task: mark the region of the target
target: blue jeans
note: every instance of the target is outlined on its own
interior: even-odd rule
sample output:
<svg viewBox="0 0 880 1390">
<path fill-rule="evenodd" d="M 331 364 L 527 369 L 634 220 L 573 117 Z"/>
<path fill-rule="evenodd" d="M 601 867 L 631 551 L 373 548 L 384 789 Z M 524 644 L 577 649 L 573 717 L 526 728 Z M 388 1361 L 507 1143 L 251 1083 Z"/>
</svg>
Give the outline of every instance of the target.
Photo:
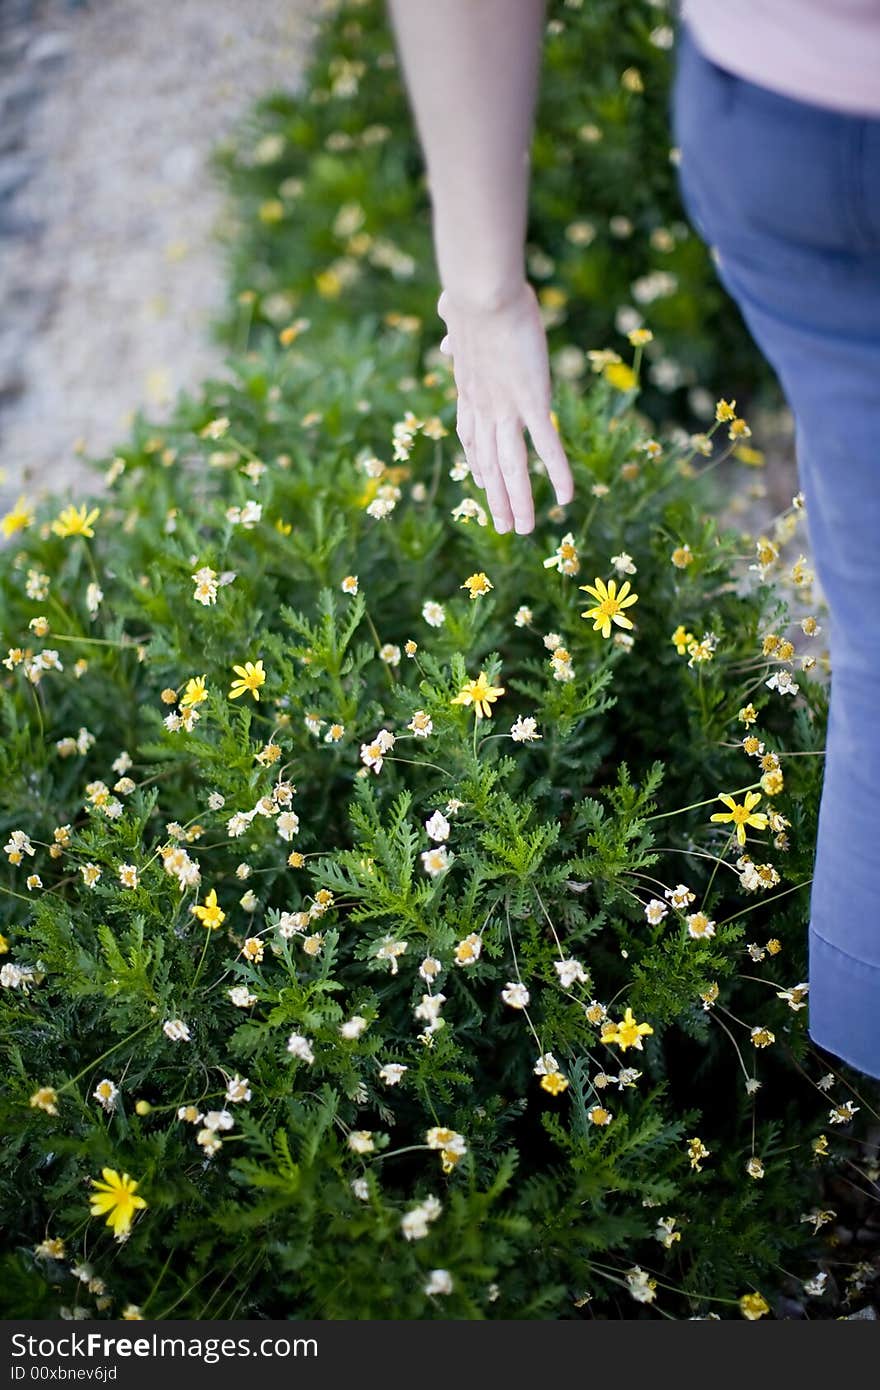
<svg viewBox="0 0 880 1390">
<path fill-rule="evenodd" d="M 809 1032 L 817 1043 L 873 1077 L 880 1077 L 880 540 L 880 119 L 844 114 L 783 96 L 728 72 L 703 56 L 684 25 L 679 36 L 673 117 L 682 195 L 695 228 L 717 252 L 719 276 L 739 307 L 754 338 L 776 372 L 795 416 L 798 465 L 814 566 L 828 602 L 830 619 L 831 696 L 809 927 Z"/>
</svg>

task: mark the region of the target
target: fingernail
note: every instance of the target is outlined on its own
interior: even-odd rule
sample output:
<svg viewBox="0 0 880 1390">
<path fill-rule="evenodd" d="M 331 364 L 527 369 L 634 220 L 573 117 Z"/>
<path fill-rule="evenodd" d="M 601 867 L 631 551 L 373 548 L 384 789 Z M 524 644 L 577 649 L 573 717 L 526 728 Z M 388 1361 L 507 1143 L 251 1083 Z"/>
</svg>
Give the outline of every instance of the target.
<svg viewBox="0 0 880 1390">
<path fill-rule="evenodd" d="M 531 529 L 531 523 L 525 519 L 517 518 L 515 526 L 516 531 L 521 534 L 528 533 Z"/>
</svg>

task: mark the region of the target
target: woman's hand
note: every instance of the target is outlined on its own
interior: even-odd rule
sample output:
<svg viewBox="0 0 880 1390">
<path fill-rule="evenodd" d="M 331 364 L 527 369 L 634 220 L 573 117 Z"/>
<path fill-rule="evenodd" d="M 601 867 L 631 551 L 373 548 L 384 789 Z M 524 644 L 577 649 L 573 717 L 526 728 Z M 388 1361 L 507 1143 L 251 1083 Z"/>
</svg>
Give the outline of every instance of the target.
<svg viewBox="0 0 880 1390">
<path fill-rule="evenodd" d="M 507 296 L 490 307 L 460 301 L 443 290 L 436 306 L 448 329 L 439 350 L 452 358 L 458 397 L 456 429 L 476 485 L 485 490 L 497 532 L 502 533 L 514 526 L 518 533 L 529 533 L 534 527 L 534 510 L 523 427 L 528 429 L 535 451 L 546 467 L 559 504 L 567 504 L 573 497 L 573 481 L 569 464 L 551 417 L 551 388 L 546 335 L 536 294 L 525 280 Z"/>
</svg>

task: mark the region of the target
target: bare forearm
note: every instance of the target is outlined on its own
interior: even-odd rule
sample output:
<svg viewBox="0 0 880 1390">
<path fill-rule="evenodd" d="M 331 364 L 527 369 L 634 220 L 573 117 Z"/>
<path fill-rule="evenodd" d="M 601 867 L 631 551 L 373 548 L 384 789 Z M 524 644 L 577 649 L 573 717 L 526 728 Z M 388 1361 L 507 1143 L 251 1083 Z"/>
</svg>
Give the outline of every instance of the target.
<svg viewBox="0 0 880 1390">
<path fill-rule="evenodd" d="M 544 0 L 387 0 L 411 107 L 427 168 L 433 215 L 434 243 L 440 280 L 447 292 L 462 302 L 491 305 L 502 300 L 524 279 L 524 254 L 530 170 L 529 159 L 538 86 L 544 18 Z"/>
</svg>

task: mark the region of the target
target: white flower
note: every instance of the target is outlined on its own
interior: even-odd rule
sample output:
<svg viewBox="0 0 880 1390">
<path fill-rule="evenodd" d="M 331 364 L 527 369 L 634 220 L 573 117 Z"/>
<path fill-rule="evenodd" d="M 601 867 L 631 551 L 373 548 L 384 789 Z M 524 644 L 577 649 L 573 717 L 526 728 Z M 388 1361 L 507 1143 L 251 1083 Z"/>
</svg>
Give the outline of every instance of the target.
<svg viewBox="0 0 880 1390">
<path fill-rule="evenodd" d="M 237 1074 L 227 1082 L 226 1097 L 227 1102 L 236 1104 L 249 1101 L 252 1095 L 248 1080 Z"/>
<path fill-rule="evenodd" d="M 237 812 L 227 821 L 227 832 L 230 838 L 236 838 L 242 836 L 247 830 L 256 812 L 252 811 L 250 812 Z"/>
<path fill-rule="evenodd" d="M 555 968 L 563 988 L 570 989 L 575 982 L 583 984 L 588 983 L 588 975 L 581 963 L 573 958 L 555 962 Z"/>
<path fill-rule="evenodd" d="M 689 936 L 694 939 L 699 940 L 709 939 L 715 935 L 715 922 L 709 918 L 704 912 L 700 911 L 695 913 L 688 914 L 685 919 Z"/>
<path fill-rule="evenodd" d="M 623 552 L 611 558 L 611 563 L 619 575 L 630 575 L 637 572 L 637 567 L 633 562 L 631 556 L 624 552 Z"/>
<path fill-rule="evenodd" d="M 352 1193 L 360 1200 L 365 1201 L 369 1200 L 369 1188 L 367 1180 L 362 1177 L 352 1179 L 351 1184 Z"/>
<path fill-rule="evenodd" d="M 374 952 L 376 958 L 382 960 L 389 960 L 391 965 L 391 974 L 395 976 L 398 972 L 397 957 L 405 953 L 408 948 L 408 942 L 404 940 L 394 940 L 390 938 L 385 938 Z"/>
<path fill-rule="evenodd" d="M 361 1035 L 368 1025 L 366 1020 L 363 1016 L 355 1015 L 351 1018 L 340 1025 L 339 1031 L 342 1037 L 347 1040 L 355 1040 Z"/>
<path fill-rule="evenodd" d="M 777 997 L 786 1001 L 791 1009 L 796 1012 L 806 1006 L 806 996 L 809 991 L 809 983 L 802 982 L 789 989 L 777 992 Z"/>
<path fill-rule="evenodd" d="M 556 1058 L 552 1053 L 548 1052 L 543 1054 L 538 1058 L 533 1070 L 535 1075 L 545 1075 L 558 1073 L 560 1069 Z"/>
<path fill-rule="evenodd" d="M 430 983 L 439 974 L 443 967 L 441 962 L 433 957 L 429 956 L 424 958 L 420 965 L 418 973 L 423 980 Z"/>
<path fill-rule="evenodd" d="M 296 1033 L 292 1033 L 289 1038 L 287 1044 L 287 1051 L 296 1057 L 305 1062 L 310 1064 L 314 1062 L 314 1056 L 311 1042 L 303 1036 Z"/>
<path fill-rule="evenodd" d="M 522 983 L 508 982 L 501 992 L 501 997 L 510 1007 L 520 1009 L 526 1007 L 530 1000 L 529 991 Z"/>
<path fill-rule="evenodd" d="M 657 925 L 664 919 L 668 912 L 666 904 L 661 899 L 653 898 L 648 903 L 645 908 L 645 916 L 648 922 L 652 925 Z"/>
<path fill-rule="evenodd" d="M 299 817 L 294 811 L 286 811 L 278 815 L 276 822 L 277 833 L 283 840 L 288 841 L 299 832 L 300 822 Z"/>
<path fill-rule="evenodd" d="M 387 1085 L 397 1085 L 401 1080 L 403 1075 L 408 1069 L 407 1065 L 392 1063 L 387 1063 L 380 1067 L 379 1074 L 380 1079 Z"/>
<path fill-rule="evenodd" d="M 525 717 L 519 716 L 512 726 L 510 733 L 513 740 L 517 742 L 533 741 L 543 737 L 537 731 L 536 720 L 532 717 Z"/>
<path fill-rule="evenodd" d="M 366 509 L 367 514 L 376 519 L 382 519 L 388 516 L 393 510 L 396 504 L 396 500 L 389 497 L 376 497 L 369 504 Z"/>
<path fill-rule="evenodd" d="M 422 616 L 427 623 L 433 627 L 441 627 L 445 621 L 445 611 L 442 605 L 434 601 L 428 600 L 423 604 L 422 611 Z"/>
<path fill-rule="evenodd" d="M 368 1130 L 358 1130 L 349 1132 L 348 1139 L 348 1147 L 354 1152 L 362 1155 L 373 1152 L 375 1148 L 373 1136 L 373 1132 Z"/>
<path fill-rule="evenodd" d="M 787 694 L 796 694 L 799 689 L 798 683 L 794 681 L 790 672 L 784 669 L 780 669 L 773 674 L 770 678 L 765 681 L 765 685 L 770 689 L 774 689 L 782 695 Z"/>
<path fill-rule="evenodd" d="M 232 1129 L 235 1122 L 231 1113 L 228 1110 L 224 1109 L 219 1111 L 209 1111 L 204 1117 L 204 1127 L 211 1131 L 216 1132 L 220 1130 L 226 1131 Z"/>
<path fill-rule="evenodd" d="M 253 1006 L 257 1001 L 257 996 L 251 993 L 246 986 L 236 986 L 228 989 L 228 997 L 233 1005 L 240 1008 L 247 1008 Z"/>
<path fill-rule="evenodd" d="M 225 804 L 225 799 L 220 793 L 212 792 L 208 799 L 208 803 L 209 809 L 216 811 L 222 809 Z"/>
<path fill-rule="evenodd" d="M 423 994 L 420 1004 L 413 1010 L 416 1018 L 433 1021 L 438 1016 L 443 1004 L 446 1000 L 446 996 L 441 993 L 433 994 Z"/>
<path fill-rule="evenodd" d="M 410 1241 L 424 1238 L 429 1232 L 429 1221 L 423 1209 L 419 1206 L 404 1214 L 400 1223 L 402 1232 L 405 1238 Z"/>
<path fill-rule="evenodd" d="M 222 1141 L 219 1136 L 214 1130 L 205 1127 L 200 1129 L 196 1137 L 197 1143 L 204 1148 L 208 1156 L 211 1157 L 219 1151 L 222 1146 Z"/>
<path fill-rule="evenodd" d="M 433 815 L 425 822 L 425 828 L 426 832 L 431 839 L 437 841 L 444 841 L 448 838 L 450 831 L 450 823 L 440 811 L 435 811 Z"/>
<path fill-rule="evenodd" d="M 695 895 L 685 884 L 680 884 L 674 889 L 665 889 L 665 896 L 671 903 L 674 909 L 681 910 L 691 902 L 695 901 Z"/>
<path fill-rule="evenodd" d="M 649 1275 L 637 1265 L 624 1275 L 632 1297 L 638 1302 L 649 1303 L 655 1299 L 655 1281 L 650 1279 Z"/>
<path fill-rule="evenodd" d="M 394 666 L 399 665 L 401 657 L 400 646 L 389 643 L 385 643 L 380 648 L 378 653 L 379 659 L 389 665 Z"/>
<path fill-rule="evenodd" d="M 420 857 L 425 870 L 431 877 L 435 877 L 447 869 L 455 857 L 448 850 L 444 844 L 421 853 Z"/>
<path fill-rule="evenodd" d="M 426 738 L 433 732 L 433 722 L 429 715 L 423 710 L 416 710 L 411 720 L 406 727 L 417 737 Z"/>
<path fill-rule="evenodd" d="M 453 1282 L 449 1271 L 442 1269 L 435 1269 L 430 1272 L 427 1282 L 423 1286 L 426 1295 L 447 1295 L 451 1293 L 453 1288 Z"/>
<path fill-rule="evenodd" d="M 112 1113 L 117 1105 L 119 1092 L 117 1086 L 111 1079 L 106 1078 L 98 1083 L 92 1094 L 107 1113 Z"/>
<path fill-rule="evenodd" d="M 191 1037 L 189 1029 L 185 1022 L 180 1019 L 171 1019 L 164 1022 L 163 1027 L 163 1031 L 168 1038 L 173 1041 L 190 1041 Z"/>
<path fill-rule="evenodd" d="M 462 520 L 466 522 L 475 518 L 479 526 L 483 527 L 488 524 L 488 517 L 485 510 L 476 499 L 465 497 L 451 511 L 451 516 L 457 520 Z"/>
</svg>

